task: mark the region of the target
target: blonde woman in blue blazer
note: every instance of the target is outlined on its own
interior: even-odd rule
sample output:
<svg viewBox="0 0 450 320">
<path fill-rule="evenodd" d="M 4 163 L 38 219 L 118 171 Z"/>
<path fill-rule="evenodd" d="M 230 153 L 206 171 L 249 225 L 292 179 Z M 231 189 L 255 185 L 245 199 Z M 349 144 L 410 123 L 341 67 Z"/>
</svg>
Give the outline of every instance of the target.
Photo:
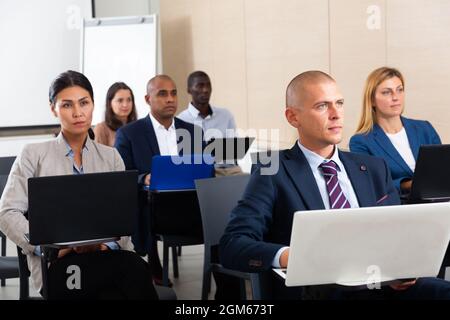
<svg viewBox="0 0 450 320">
<path fill-rule="evenodd" d="M 383 158 L 389 166 L 394 184 L 401 194 L 410 191 L 412 179 L 420 145 L 429 144 L 441 144 L 440 138 L 436 131 L 428 121 L 408 119 L 402 116 L 404 109 L 404 78 L 398 70 L 393 68 L 383 67 L 373 71 L 367 78 L 364 92 L 363 109 L 361 117 L 356 133 L 350 140 L 349 148 L 353 152 L 363 153 Z"/>
</svg>

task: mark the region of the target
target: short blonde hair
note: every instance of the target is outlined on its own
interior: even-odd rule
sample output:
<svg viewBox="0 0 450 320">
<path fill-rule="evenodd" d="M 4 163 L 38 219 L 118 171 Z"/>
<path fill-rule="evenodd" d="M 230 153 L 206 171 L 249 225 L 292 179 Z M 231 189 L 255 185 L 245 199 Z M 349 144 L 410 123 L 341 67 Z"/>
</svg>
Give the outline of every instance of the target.
<svg viewBox="0 0 450 320">
<path fill-rule="evenodd" d="M 381 67 L 371 72 L 368 77 L 365 84 L 361 117 L 355 134 L 366 134 L 370 132 L 376 122 L 375 110 L 374 109 L 375 93 L 377 88 L 382 82 L 386 80 L 394 77 L 398 77 L 401 81 L 402 85 L 405 86 L 404 78 L 400 71 L 394 68 L 386 67 Z"/>
</svg>

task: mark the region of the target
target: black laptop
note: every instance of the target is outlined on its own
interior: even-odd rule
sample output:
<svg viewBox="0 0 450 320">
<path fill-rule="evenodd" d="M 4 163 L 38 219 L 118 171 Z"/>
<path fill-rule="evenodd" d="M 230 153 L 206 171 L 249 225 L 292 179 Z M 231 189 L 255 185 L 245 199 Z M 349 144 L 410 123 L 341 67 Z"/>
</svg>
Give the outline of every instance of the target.
<svg viewBox="0 0 450 320">
<path fill-rule="evenodd" d="M 412 182 L 411 192 L 407 198 L 407 203 L 433 202 L 450 201 L 450 145 L 422 145 L 419 150 L 418 157 Z"/>
<path fill-rule="evenodd" d="M 119 172 L 96 173 L 77 175 L 67 175 L 29 178 L 28 183 L 28 195 L 29 207 L 28 211 L 29 227 L 29 242 L 34 245 L 62 243 L 99 239 L 108 239 L 132 234 L 134 228 L 138 197 L 137 171 L 121 171 Z"/>
<path fill-rule="evenodd" d="M 249 149 L 255 138 L 253 137 L 231 137 L 227 138 L 218 138 L 209 140 L 206 147 L 204 152 L 211 155 L 215 158 L 216 163 L 235 163 L 239 160 L 243 159 Z"/>
</svg>

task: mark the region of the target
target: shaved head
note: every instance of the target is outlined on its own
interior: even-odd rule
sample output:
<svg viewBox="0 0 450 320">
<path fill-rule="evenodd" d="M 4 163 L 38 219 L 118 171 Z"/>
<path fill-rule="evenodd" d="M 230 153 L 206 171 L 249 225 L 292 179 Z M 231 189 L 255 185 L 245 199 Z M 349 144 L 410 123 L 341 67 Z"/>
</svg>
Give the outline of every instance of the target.
<svg viewBox="0 0 450 320">
<path fill-rule="evenodd" d="M 150 79 L 147 84 L 147 94 L 151 94 L 149 93 L 155 88 L 155 84 L 159 81 L 162 80 L 166 81 L 170 81 L 173 83 L 175 82 L 167 75 L 161 74 L 163 75 L 157 75 Z"/>
<path fill-rule="evenodd" d="M 302 106 L 304 99 L 305 95 L 307 94 L 306 87 L 311 85 L 315 85 L 321 83 L 332 82 L 334 83 L 335 81 L 332 77 L 325 73 L 321 71 L 307 71 L 298 75 L 292 79 L 287 88 L 286 93 L 286 107 L 298 107 Z"/>
</svg>

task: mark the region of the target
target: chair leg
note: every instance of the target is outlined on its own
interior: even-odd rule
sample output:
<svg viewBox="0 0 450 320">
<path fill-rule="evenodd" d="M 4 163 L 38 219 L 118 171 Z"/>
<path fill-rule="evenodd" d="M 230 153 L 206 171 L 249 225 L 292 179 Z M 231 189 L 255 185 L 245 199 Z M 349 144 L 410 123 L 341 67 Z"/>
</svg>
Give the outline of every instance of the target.
<svg viewBox="0 0 450 320">
<path fill-rule="evenodd" d="M 2 236 L 1 239 L 1 256 L 6 256 L 6 236 Z M 6 284 L 5 278 L 1 278 L 0 284 L 1 282 L 1 287 L 4 287 Z"/>
<path fill-rule="evenodd" d="M 202 288 L 201 299 L 204 300 L 208 300 L 211 286 L 211 271 L 209 270 L 204 270 L 203 277 Z"/>
<path fill-rule="evenodd" d="M 169 286 L 168 278 L 169 254 L 169 248 L 167 244 L 163 241 L 163 286 Z"/>
<path fill-rule="evenodd" d="M 6 241 L 6 237 L 7 236 L 1 238 L 1 256 L 6 256 L 6 248 L 7 244 Z"/>
<path fill-rule="evenodd" d="M 181 256 L 182 252 L 182 246 L 178 246 L 178 256 Z"/>
<path fill-rule="evenodd" d="M 262 298 L 261 288 L 260 281 L 261 281 L 260 276 L 256 273 L 252 273 L 250 277 L 250 280 L 252 292 L 252 300 L 261 300 Z"/>
<path fill-rule="evenodd" d="M 246 285 L 246 280 L 244 279 L 239 279 L 240 285 L 240 300 L 249 300 L 247 296 Z"/>
<path fill-rule="evenodd" d="M 204 261 L 203 268 L 203 277 L 202 288 L 201 299 L 204 300 L 208 300 L 208 297 L 211 290 L 211 260 L 209 252 L 208 254 L 208 249 L 205 245 Z"/>
<path fill-rule="evenodd" d="M 179 277 L 178 262 L 177 252 L 177 248 L 176 246 L 172 246 L 172 254 L 173 270 L 174 278 L 178 278 Z"/>
<path fill-rule="evenodd" d="M 20 278 L 20 287 L 19 296 L 19 300 L 28 300 L 30 299 L 29 290 L 29 282 L 28 277 L 22 276 Z"/>
</svg>

